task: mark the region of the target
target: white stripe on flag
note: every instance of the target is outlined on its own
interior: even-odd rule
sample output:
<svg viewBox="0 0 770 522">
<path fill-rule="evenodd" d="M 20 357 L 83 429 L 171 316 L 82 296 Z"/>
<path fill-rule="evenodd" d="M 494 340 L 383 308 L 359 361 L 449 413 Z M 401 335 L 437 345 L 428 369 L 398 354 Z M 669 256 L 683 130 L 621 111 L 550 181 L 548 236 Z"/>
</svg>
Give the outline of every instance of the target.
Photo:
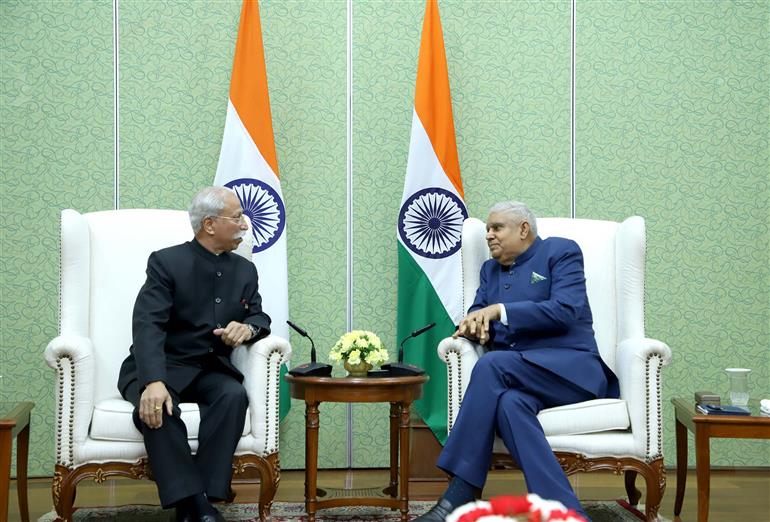
<svg viewBox="0 0 770 522">
<path fill-rule="evenodd" d="M 416 112 L 413 109 L 413 116 L 408 161 L 404 186 L 404 190 L 401 202 L 402 206 L 413 193 L 428 187 L 438 187 L 451 192 L 461 200 L 463 200 L 445 173 L 436 155 L 431 142 Z"/>
<path fill-rule="evenodd" d="M 224 185 L 231 180 L 243 178 L 254 178 L 269 184 L 283 198 L 279 181 L 277 177 L 258 149 L 238 115 L 232 101 L 228 100 L 228 108 L 217 171 L 214 182 L 215 185 Z"/>
<path fill-rule="evenodd" d="M 456 189 L 446 175 L 435 153 L 429 138 L 416 112 L 413 110 L 413 117 L 407 169 L 402 204 L 414 193 L 429 187 L 437 187 L 449 191 L 462 200 Z M 432 259 L 415 254 L 403 242 L 399 234 L 398 239 L 427 276 L 453 322 L 457 325 L 464 315 L 462 293 L 458 286 L 458 282 L 462 281 L 461 251 L 446 258 Z"/>
<path fill-rule="evenodd" d="M 280 182 L 252 140 L 231 102 L 228 100 L 228 108 L 220 156 L 214 185 L 224 185 L 233 180 L 245 178 L 256 179 L 271 186 L 283 201 Z M 289 340 L 288 327 L 286 323 L 288 316 L 288 286 L 286 242 L 286 228 L 274 244 L 265 250 L 252 254 L 252 260 L 258 266 L 263 268 L 259 275 L 259 291 L 263 301 L 263 309 L 272 319 L 271 329 L 274 334 Z"/>
</svg>

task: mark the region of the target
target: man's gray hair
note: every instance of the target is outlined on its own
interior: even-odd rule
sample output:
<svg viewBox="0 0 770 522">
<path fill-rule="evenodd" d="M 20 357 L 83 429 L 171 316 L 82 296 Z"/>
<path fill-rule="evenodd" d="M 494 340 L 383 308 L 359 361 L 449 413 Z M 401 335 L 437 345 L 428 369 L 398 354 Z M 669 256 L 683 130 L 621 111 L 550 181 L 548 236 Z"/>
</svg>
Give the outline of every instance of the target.
<svg viewBox="0 0 770 522">
<path fill-rule="evenodd" d="M 524 221 L 527 221 L 534 236 L 537 236 L 537 227 L 536 218 L 533 212 L 523 203 L 515 201 L 498 202 L 490 208 L 489 213 L 499 213 L 507 215 L 513 223 L 518 224 Z"/>
<path fill-rule="evenodd" d="M 219 186 L 210 186 L 202 189 L 194 196 L 189 206 L 188 211 L 190 221 L 195 234 L 201 230 L 203 220 L 207 217 L 220 215 L 225 206 L 225 199 L 228 194 L 236 195 L 231 189 Z"/>
</svg>

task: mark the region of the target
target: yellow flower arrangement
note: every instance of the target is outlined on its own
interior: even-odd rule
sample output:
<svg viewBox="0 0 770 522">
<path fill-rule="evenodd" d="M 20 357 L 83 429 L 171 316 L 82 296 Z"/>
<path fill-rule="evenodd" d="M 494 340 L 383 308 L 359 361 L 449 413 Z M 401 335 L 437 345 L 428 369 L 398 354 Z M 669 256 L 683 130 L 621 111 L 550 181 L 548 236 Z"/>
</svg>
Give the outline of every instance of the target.
<svg viewBox="0 0 770 522">
<path fill-rule="evenodd" d="M 329 358 L 333 363 L 338 364 L 345 361 L 352 365 L 357 365 L 363 361 L 373 366 L 385 363 L 388 359 L 388 353 L 378 336 L 372 332 L 363 330 L 354 330 L 341 336 L 330 352 Z"/>
</svg>

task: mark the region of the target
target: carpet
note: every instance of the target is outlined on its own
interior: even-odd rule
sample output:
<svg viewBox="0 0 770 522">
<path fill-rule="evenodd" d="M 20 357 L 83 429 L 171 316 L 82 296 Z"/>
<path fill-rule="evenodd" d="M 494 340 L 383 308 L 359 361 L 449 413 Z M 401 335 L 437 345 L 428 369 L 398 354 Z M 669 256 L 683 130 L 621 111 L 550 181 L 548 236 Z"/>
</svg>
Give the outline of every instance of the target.
<svg viewBox="0 0 770 522">
<path fill-rule="evenodd" d="M 92 508 L 82 508 L 77 510 L 74 517 L 74 522 L 167 522 L 174 513 L 170 510 L 166 511 L 157 506 L 134 505 L 132 506 Z M 361 521 L 394 522 L 400 520 L 400 513 L 382 508 L 366 507 L 323 509 L 316 514 L 316 522 L 344 522 Z M 589 502 L 584 503 L 587 512 L 594 522 L 637 522 L 643 519 L 642 513 L 620 501 Z M 303 503 L 274 502 L 271 510 L 273 522 L 303 522 L 307 520 Z M 256 504 L 235 504 L 218 507 L 228 522 L 258 522 L 258 508 Z M 413 501 L 410 504 L 410 520 L 427 511 L 435 502 Z M 56 518 L 52 511 L 40 518 L 37 522 L 51 522 Z M 659 518 L 663 522 L 667 519 Z"/>
</svg>

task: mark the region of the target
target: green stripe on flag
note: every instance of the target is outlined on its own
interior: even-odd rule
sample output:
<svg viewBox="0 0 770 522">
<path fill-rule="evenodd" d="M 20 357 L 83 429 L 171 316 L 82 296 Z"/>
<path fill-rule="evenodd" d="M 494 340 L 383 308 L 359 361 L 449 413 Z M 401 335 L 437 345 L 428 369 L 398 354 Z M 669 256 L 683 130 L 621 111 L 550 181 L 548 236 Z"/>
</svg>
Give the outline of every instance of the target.
<svg viewBox="0 0 770 522">
<path fill-rule="evenodd" d="M 443 446 L 447 437 L 447 366 L 438 356 L 437 348 L 440 341 L 454 333 L 455 326 L 427 276 L 422 270 L 402 244 L 398 242 L 398 297 L 397 320 L 397 343 L 408 336 L 411 332 L 432 322 L 437 323 L 435 327 L 416 338 L 408 340 L 404 346 L 404 361 L 425 369 L 431 379 L 423 387 L 423 398 L 415 402 L 416 409 Z"/>
<path fill-rule="evenodd" d="M 280 398 L 279 399 L 279 422 L 283 420 L 289 412 L 291 404 L 290 391 L 290 384 L 286 381 L 284 377 L 288 370 L 286 365 L 282 364 L 280 368 L 279 387 Z"/>
</svg>

